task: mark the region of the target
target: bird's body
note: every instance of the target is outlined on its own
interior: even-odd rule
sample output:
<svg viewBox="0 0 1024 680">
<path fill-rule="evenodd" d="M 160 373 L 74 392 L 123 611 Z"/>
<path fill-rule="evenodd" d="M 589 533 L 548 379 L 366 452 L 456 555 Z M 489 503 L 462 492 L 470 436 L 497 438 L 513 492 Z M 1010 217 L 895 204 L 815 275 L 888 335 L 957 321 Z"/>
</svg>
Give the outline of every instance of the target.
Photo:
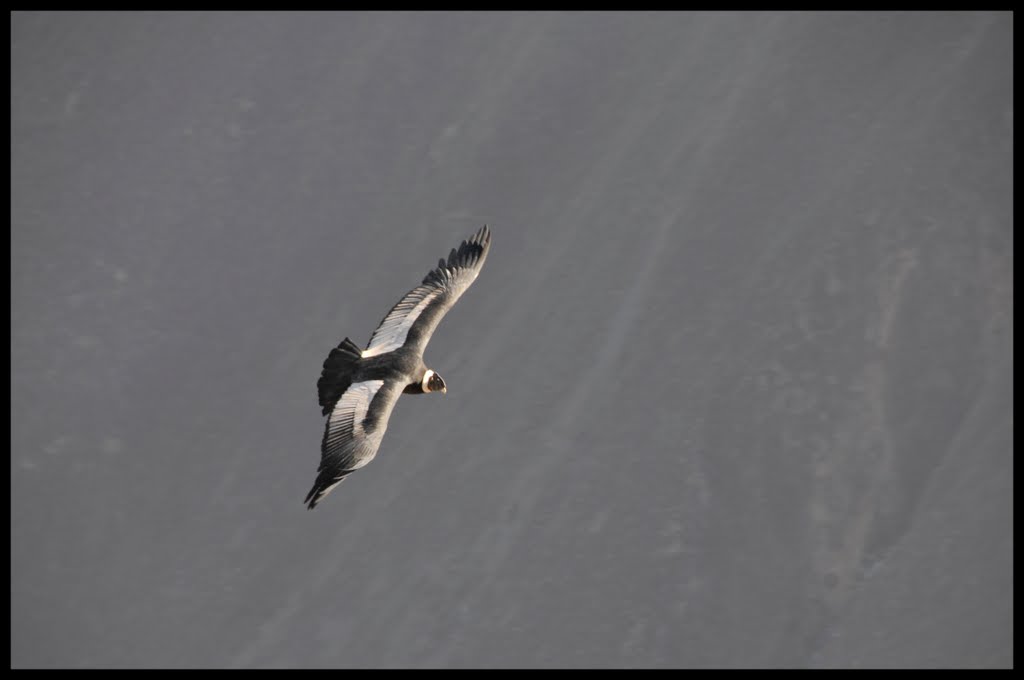
<svg viewBox="0 0 1024 680">
<path fill-rule="evenodd" d="M 326 358 L 318 384 L 319 399 L 323 415 L 328 416 L 321 447 L 321 460 L 317 478 L 305 501 L 310 510 L 347 476 L 371 461 L 379 448 L 395 403 L 402 394 L 422 394 L 446 391 L 446 385 L 438 374 L 425 365 L 423 353 L 438 323 L 476 278 L 487 256 L 490 245 L 490 233 L 486 226 L 464 242 L 423 279 L 422 283 L 404 296 L 389 312 L 376 329 L 367 347 L 362 350 L 346 337 Z"/>
</svg>

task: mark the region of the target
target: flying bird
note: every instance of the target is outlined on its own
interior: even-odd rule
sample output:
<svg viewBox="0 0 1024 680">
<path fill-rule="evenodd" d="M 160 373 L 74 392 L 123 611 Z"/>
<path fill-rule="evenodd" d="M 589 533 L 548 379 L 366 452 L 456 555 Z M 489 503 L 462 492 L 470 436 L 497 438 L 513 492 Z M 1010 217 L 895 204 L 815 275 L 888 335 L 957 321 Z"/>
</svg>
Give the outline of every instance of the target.
<svg viewBox="0 0 1024 680">
<path fill-rule="evenodd" d="M 490 231 L 485 225 L 444 259 L 413 289 L 394 305 L 375 330 L 366 348 L 361 349 L 347 337 L 325 359 L 317 385 L 322 415 L 328 416 L 321 444 L 321 459 L 316 480 L 304 501 L 310 510 L 350 474 L 368 464 L 375 456 L 385 433 L 392 410 L 401 394 L 446 393 L 446 383 L 438 373 L 424 365 L 423 353 L 439 322 L 476 279 L 487 257 L 491 241 Z"/>
</svg>

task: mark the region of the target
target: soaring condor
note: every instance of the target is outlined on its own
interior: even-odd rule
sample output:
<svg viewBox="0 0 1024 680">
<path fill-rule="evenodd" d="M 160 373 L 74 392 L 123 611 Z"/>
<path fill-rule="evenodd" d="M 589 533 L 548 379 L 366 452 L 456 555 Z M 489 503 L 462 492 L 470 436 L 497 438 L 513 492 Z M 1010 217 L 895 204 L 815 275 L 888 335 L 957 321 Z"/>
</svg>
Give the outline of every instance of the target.
<svg viewBox="0 0 1024 680">
<path fill-rule="evenodd" d="M 446 385 L 442 377 L 424 364 L 424 351 L 439 322 L 476 279 L 487 257 L 491 241 L 490 230 L 485 226 L 456 249 L 452 249 L 447 260 L 441 259 L 437 267 L 428 273 L 421 284 L 406 294 L 388 313 L 375 330 L 366 348 L 362 350 L 347 337 L 326 357 L 317 386 L 322 414 L 328 416 L 321 446 L 321 459 L 316 480 L 304 501 L 310 510 L 352 472 L 368 464 L 375 456 L 385 433 L 392 410 L 401 394 L 446 393 Z"/>
</svg>

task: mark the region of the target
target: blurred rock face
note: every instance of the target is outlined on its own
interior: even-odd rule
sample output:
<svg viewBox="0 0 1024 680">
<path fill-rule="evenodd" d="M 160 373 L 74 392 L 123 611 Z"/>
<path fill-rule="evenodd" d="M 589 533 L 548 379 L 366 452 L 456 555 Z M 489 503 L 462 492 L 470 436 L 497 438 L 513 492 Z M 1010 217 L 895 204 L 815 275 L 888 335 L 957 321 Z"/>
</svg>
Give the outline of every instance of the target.
<svg viewBox="0 0 1024 680">
<path fill-rule="evenodd" d="M 1012 16 L 1007 14 L 18 14 L 12 15 L 12 666 L 371 667 L 1012 666 L 1013 504 Z M 316 471 L 322 427 L 315 391 L 322 358 L 346 335 L 363 344 L 386 311 L 456 243 L 486 222 L 495 233 L 487 269 L 436 332 L 426 358 L 449 384 L 445 400 L 402 398 L 375 462 L 310 514 L 301 501 Z"/>
</svg>

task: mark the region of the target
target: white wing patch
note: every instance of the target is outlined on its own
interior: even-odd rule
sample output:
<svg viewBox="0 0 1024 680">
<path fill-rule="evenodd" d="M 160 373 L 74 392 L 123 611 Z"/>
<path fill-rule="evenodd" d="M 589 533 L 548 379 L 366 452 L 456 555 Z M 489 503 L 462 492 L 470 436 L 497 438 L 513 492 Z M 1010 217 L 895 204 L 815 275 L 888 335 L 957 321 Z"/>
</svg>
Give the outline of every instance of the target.
<svg viewBox="0 0 1024 680">
<path fill-rule="evenodd" d="M 363 425 L 370 405 L 374 397 L 384 382 L 383 380 L 371 380 L 352 384 L 340 398 L 331 415 L 324 441 L 325 447 L 329 450 L 333 450 L 339 446 L 344 446 L 354 440 L 362 439 L 364 432 Z M 352 468 L 364 466 L 368 460 Z"/>
<path fill-rule="evenodd" d="M 444 289 L 425 286 L 420 286 L 409 293 L 393 308 L 375 331 L 367 348 L 361 353 L 362 357 L 372 357 L 390 352 L 402 347 L 406 340 L 409 330 L 423 312 L 437 297 L 443 293 Z"/>
</svg>

